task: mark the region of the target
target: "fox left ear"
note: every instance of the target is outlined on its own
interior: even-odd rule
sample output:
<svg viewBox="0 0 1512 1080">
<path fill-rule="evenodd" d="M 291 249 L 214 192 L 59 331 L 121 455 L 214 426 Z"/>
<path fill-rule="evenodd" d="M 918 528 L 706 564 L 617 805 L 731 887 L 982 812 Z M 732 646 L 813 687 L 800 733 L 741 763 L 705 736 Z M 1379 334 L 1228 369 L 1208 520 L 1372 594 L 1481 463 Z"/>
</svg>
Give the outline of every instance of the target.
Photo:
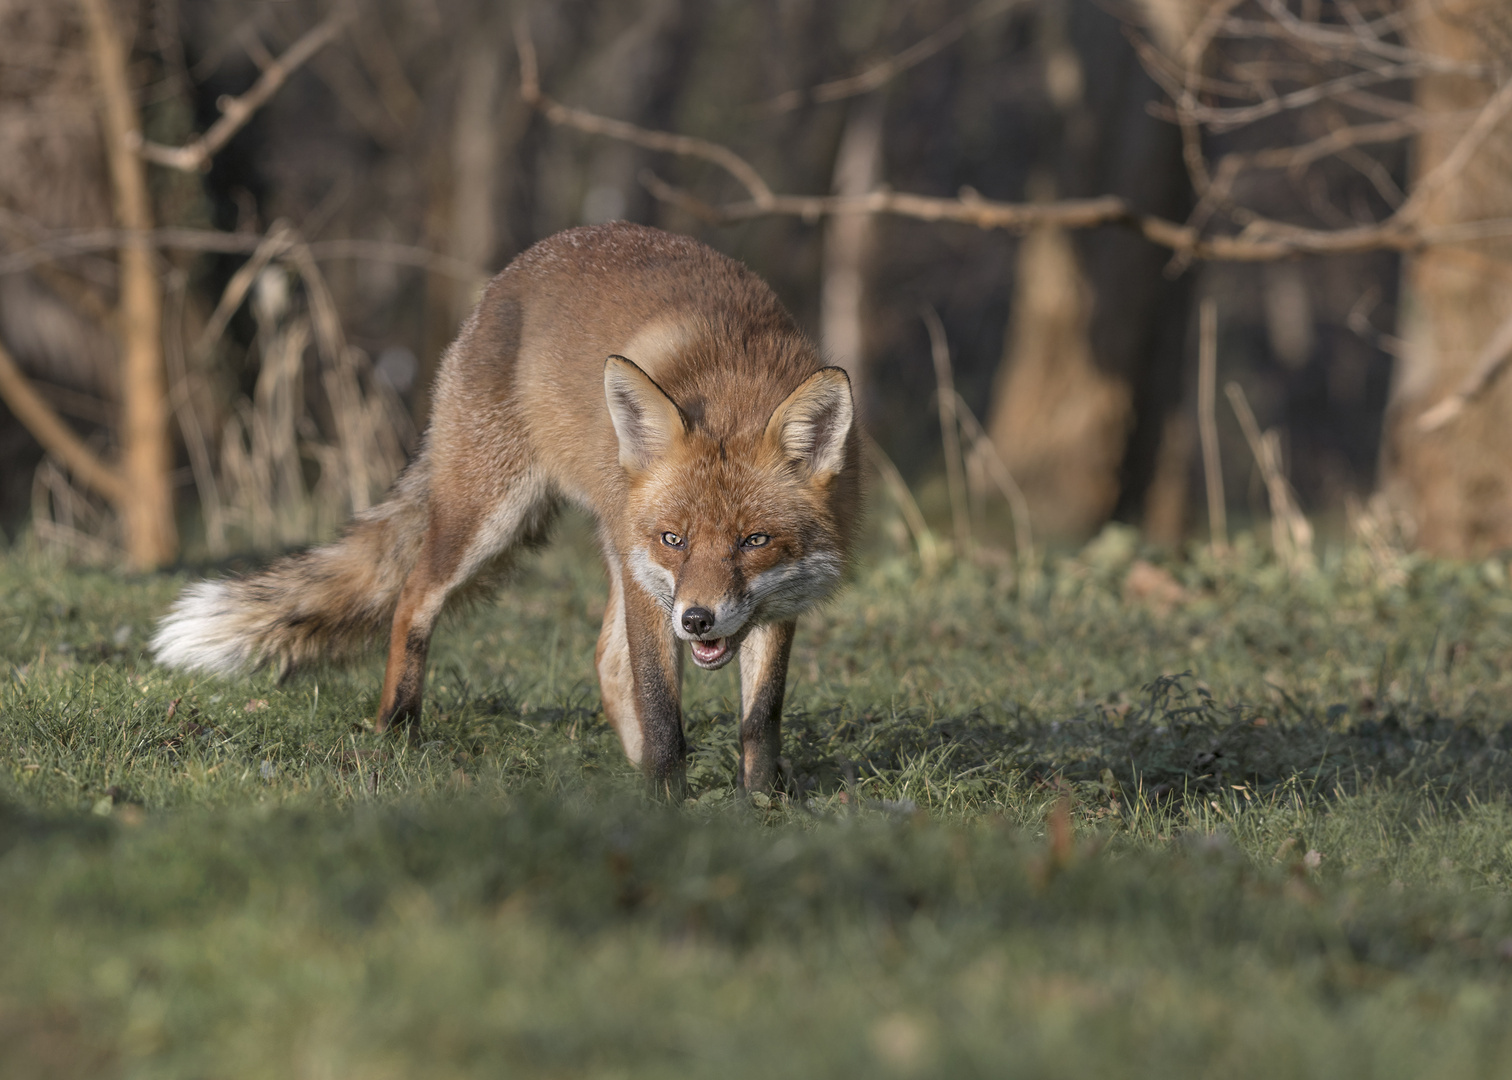
<svg viewBox="0 0 1512 1080">
<path fill-rule="evenodd" d="M 766 428 L 766 438 L 777 444 L 788 457 L 804 463 L 814 479 L 828 479 L 841 471 L 845 464 L 845 445 L 853 423 L 854 412 L 849 378 L 843 368 L 825 367 L 809 377 L 779 405 L 772 415 Z"/>
<path fill-rule="evenodd" d="M 681 408 L 641 368 L 623 356 L 611 355 L 606 360 L 604 375 L 606 403 L 619 442 L 619 459 L 623 467 L 632 473 L 644 471 L 678 439 L 686 433 L 687 427 Z"/>
</svg>

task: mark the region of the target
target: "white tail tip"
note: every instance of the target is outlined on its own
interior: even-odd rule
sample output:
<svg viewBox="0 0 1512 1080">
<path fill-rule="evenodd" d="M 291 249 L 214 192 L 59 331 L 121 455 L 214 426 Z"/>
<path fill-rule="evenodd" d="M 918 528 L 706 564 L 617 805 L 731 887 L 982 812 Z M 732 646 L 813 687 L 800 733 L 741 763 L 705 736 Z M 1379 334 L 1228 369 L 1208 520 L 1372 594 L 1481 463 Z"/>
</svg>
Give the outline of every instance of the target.
<svg viewBox="0 0 1512 1080">
<path fill-rule="evenodd" d="M 161 622 L 149 646 L 159 664 L 172 668 L 230 674 L 247 667 L 253 659 L 252 648 L 255 638 L 244 623 L 243 614 L 227 582 L 207 581 L 188 586 Z"/>
</svg>

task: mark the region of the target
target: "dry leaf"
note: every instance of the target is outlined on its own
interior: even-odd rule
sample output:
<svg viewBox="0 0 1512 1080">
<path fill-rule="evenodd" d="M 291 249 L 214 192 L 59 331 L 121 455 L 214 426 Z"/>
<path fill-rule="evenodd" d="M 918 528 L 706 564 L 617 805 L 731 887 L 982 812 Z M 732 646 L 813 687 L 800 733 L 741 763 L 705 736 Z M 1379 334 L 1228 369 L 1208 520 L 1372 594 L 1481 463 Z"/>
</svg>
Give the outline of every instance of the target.
<svg viewBox="0 0 1512 1080">
<path fill-rule="evenodd" d="M 1131 564 L 1123 585 L 1123 594 L 1126 601 L 1142 603 L 1158 613 L 1166 614 L 1189 599 L 1189 594 L 1170 572 L 1147 561 L 1140 559 Z"/>
</svg>

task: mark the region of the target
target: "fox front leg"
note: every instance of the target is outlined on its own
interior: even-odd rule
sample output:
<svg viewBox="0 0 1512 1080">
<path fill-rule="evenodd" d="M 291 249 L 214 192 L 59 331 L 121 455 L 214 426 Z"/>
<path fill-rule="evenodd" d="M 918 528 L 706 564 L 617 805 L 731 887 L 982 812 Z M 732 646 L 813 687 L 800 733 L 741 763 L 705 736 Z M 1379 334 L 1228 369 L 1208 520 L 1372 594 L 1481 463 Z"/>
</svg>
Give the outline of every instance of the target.
<svg viewBox="0 0 1512 1080">
<path fill-rule="evenodd" d="M 624 638 L 632 686 L 631 697 L 640 733 L 640 764 L 656 792 L 678 802 L 686 795 L 686 747 L 680 703 L 682 648 L 671 628 L 665 608 L 627 574 L 620 582 L 624 616 Z"/>
<path fill-rule="evenodd" d="M 781 719 L 787 670 L 795 626 L 794 620 L 755 627 L 740 645 L 742 717 L 740 727 L 740 759 L 739 784 L 744 791 L 769 791 L 773 782 L 781 746 Z"/>
</svg>

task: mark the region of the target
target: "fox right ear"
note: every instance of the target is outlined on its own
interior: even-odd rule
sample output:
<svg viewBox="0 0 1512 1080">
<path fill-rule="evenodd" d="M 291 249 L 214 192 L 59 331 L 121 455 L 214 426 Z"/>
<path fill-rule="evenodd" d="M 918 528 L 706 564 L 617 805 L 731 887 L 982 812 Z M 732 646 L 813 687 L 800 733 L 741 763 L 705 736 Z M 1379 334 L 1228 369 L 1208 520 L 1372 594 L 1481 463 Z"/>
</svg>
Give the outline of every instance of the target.
<svg viewBox="0 0 1512 1080">
<path fill-rule="evenodd" d="M 623 356 L 610 355 L 605 362 L 604 377 L 606 403 L 619 442 L 619 462 L 628 472 L 643 472 L 678 439 L 686 433 L 687 426 L 680 408 L 641 368 Z"/>
<path fill-rule="evenodd" d="M 808 378 L 779 405 L 768 421 L 766 437 L 781 449 L 788 458 L 802 463 L 815 480 L 826 481 L 844 468 L 846 461 L 846 449 L 854 418 L 854 411 L 849 378 L 843 369 L 831 366 L 820 369 Z"/>
</svg>

